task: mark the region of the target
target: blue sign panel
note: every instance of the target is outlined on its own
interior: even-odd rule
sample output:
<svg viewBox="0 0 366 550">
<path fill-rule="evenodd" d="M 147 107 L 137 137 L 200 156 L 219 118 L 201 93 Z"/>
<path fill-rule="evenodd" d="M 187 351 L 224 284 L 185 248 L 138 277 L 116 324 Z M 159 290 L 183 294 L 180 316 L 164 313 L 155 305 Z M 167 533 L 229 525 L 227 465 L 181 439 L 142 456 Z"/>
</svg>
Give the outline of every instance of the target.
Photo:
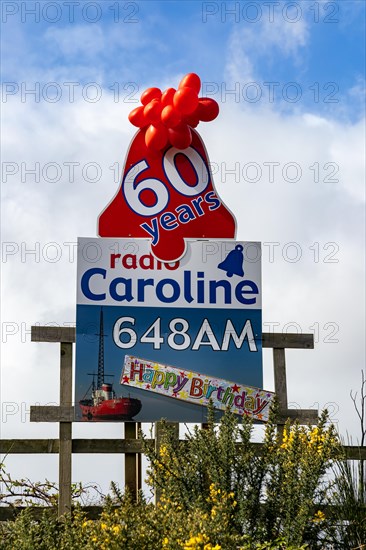
<svg viewBox="0 0 366 550">
<path fill-rule="evenodd" d="M 121 239 L 81 238 L 78 244 L 77 320 L 75 401 L 76 419 L 90 421 L 130 420 L 148 422 L 163 418 L 179 422 L 205 422 L 207 411 L 206 407 L 176 399 L 149 392 L 129 384 L 127 380 L 120 384 L 125 357 L 131 355 L 145 360 L 231 381 L 262 389 L 261 251 L 259 243 L 203 240 L 187 241 L 187 252 L 181 260 L 169 264 L 158 261 L 151 252 L 150 240 L 144 239 Z"/>
</svg>

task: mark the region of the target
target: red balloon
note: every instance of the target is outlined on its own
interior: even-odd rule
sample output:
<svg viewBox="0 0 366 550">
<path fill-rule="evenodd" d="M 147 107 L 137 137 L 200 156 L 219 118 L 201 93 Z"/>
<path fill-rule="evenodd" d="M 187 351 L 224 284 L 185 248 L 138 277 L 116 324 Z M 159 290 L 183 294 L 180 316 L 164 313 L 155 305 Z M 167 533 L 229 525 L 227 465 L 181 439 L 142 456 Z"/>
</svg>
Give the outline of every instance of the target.
<svg viewBox="0 0 366 550">
<path fill-rule="evenodd" d="M 141 106 L 134 109 L 129 113 L 128 118 L 131 123 L 135 126 L 140 128 L 148 124 L 144 114 L 144 108 L 145 107 Z"/>
<path fill-rule="evenodd" d="M 198 75 L 194 73 L 190 73 L 186 75 L 185 75 L 179 84 L 178 88 L 180 89 L 184 87 L 188 87 L 191 88 L 198 94 L 200 90 L 201 86 L 201 81 Z"/>
<path fill-rule="evenodd" d="M 198 116 L 197 115 L 195 110 L 192 114 L 185 116 L 184 115 L 183 122 L 189 125 L 190 127 L 195 128 L 197 127 L 200 121 Z"/>
<path fill-rule="evenodd" d="M 174 94 L 173 103 L 174 107 L 183 114 L 187 115 L 192 113 L 196 109 L 198 105 L 198 97 L 197 93 L 192 88 L 186 87 L 181 88 Z"/>
<path fill-rule="evenodd" d="M 144 115 L 148 123 L 152 123 L 159 122 L 162 109 L 162 107 L 161 103 L 159 99 L 154 99 L 148 103 L 144 108 Z"/>
<path fill-rule="evenodd" d="M 210 98 L 200 98 L 198 103 L 198 107 L 196 113 L 195 113 L 199 118 L 202 121 L 208 122 L 214 120 L 218 116 L 219 112 L 219 107 L 218 103 L 214 100 Z"/>
<path fill-rule="evenodd" d="M 164 107 L 161 113 L 161 120 L 164 125 L 171 128 L 177 126 L 181 121 L 181 117 L 177 110 L 171 105 L 166 105 L 168 106 Z"/>
<path fill-rule="evenodd" d="M 168 88 L 168 89 L 164 91 L 161 97 L 161 102 L 163 106 L 164 107 L 168 105 L 172 105 L 173 103 L 173 98 L 176 91 L 174 88 Z"/>
<path fill-rule="evenodd" d="M 160 150 L 164 148 L 168 141 L 168 133 L 166 128 L 162 125 L 157 126 L 151 125 L 147 128 L 145 135 L 145 143 L 148 148 L 154 151 Z"/>
<path fill-rule="evenodd" d="M 178 149 L 185 149 L 190 146 L 192 140 L 192 136 L 191 131 L 187 124 L 181 124 L 175 128 L 168 128 L 168 139 L 172 146 Z"/>
<path fill-rule="evenodd" d="M 151 100 L 156 99 L 160 99 L 162 94 L 161 90 L 159 88 L 153 87 L 145 90 L 142 94 L 140 98 L 142 105 L 147 105 Z"/>
</svg>

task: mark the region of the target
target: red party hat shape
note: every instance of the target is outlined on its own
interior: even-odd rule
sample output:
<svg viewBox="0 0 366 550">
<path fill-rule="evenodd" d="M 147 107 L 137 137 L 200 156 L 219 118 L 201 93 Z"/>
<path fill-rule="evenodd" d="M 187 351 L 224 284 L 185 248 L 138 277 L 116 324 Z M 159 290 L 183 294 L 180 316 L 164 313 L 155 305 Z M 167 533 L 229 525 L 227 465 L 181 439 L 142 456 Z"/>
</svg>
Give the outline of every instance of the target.
<svg viewBox="0 0 366 550">
<path fill-rule="evenodd" d="M 174 262 L 184 255 L 186 247 L 185 239 L 220 239 L 235 238 L 236 228 L 235 218 L 220 199 L 214 187 L 208 156 L 203 142 L 197 131 L 193 130 L 201 120 L 210 121 L 218 115 L 218 103 L 208 98 L 197 99 L 200 86 L 199 77 L 191 73 L 182 80 L 177 91 L 170 89 L 163 93 L 157 88 L 150 88 L 141 95 L 142 106 L 129 113 L 130 122 L 141 128 L 134 137 L 130 145 L 125 164 L 120 188 L 111 202 L 98 217 L 98 234 L 102 237 L 152 238 L 151 249 L 156 258 L 164 262 Z"/>
</svg>

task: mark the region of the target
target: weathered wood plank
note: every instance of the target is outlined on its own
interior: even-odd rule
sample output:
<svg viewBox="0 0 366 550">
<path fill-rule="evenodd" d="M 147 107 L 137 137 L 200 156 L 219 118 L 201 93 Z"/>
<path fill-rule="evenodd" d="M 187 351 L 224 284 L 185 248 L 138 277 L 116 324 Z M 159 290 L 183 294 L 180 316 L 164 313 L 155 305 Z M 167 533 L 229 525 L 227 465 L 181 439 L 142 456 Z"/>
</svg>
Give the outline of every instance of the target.
<svg viewBox="0 0 366 550">
<path fill-rule="evenodd" d="M 59 488 L 58 515 L 61 516 L 71 510 L 71 481 L 72 459 L 72 422 L 68 421 L 59 423 Z M 72 403 L 72 343 L 68 343 L 62 342 L 60 348 L 60 407 L 71 407 Z"/>
<path fill-rule="evenodd" d="M 31 342 L 37 342 L 62 343 L 60 342 L 69 343 L 74 343 L 76 331 L 75 327 L 65 327 L 45 326 L 41 326 L 37 325 L 31 327 Z"/>
<path fill-rule="evenodd" d="M 110 439 L 72 439 L 72 454 L 107 454 L 142 453 L 142 440 Z M 59 439 L 4 439 L 0 441 L 0 454 L 57 454 L 59 451 Z M 154 440 L 147 440 L 152 442 Z"/>
<path fill-rule="evenodd" d="M 279 409 L 280 413 L 288 409 L 287 394 L 286 368 L 285 355 L 285 350 L 282 348 L 274 348 L 273 351 L 274 373 L 274 382 L 276 397 L 279 405 Z"/>
<path fill-rule="evenodd" d="M 285 348 L 273 348 L 273 356 L 274 378 L 275 393 L 279 408 L 279 414 L 282 415 L 286 414 L 288 407 L 287 388 L 286 371 Z M 282 419 L 282 423 L 279 419 L 278 430 L 280 435 L 282 436 L 284 428 L 283 425 L 286 419 Z"/>
<path fill-rule="evenodd" d="M 75 454 L 122 454 L 126 452 L 143 454 L 142 444 L 142 440 L 108 439 L 72 439 L 72 452 Z M 0 454 L 38 454 L 47 453 L 56 454 L 59 450 L 59 439 L 32 439 L 28 440 L 22 439 L 4 439 L 0 441 Z M 358 460 L 366 460 L 366 447 L 348 446 L 343 447 L 347 459 Z M 259 449 L 263 446 L 260 442 L 252 444 Z M 178 442 L 183 445 L 185 444 L 185 439 Z M 153 439 L 146 440 L 152 443 Z"/>
<path fill-rule="evenodd" d="M 163 434 L 163 423 L 160 421 L 155 422 L 155 453 L 159 453 L 161 447 Z M 171 428 L 173 432 L 173 437 L 177 440 L 177 444 L 180 444 L 179 437 L 179 423 L 173 422 L 165 422 L 165 425 Z M 158 503 L 161 497 L 161 488 L 156 486 L 155 493 L 155 504 Z M 186 442 L 182 441 L 181 443 L 183 444 Z"/>
<path fill-rule="evenodd" d="M 59 439 L 0 439 L 0 454 L 50 454 L 48 453 L 55 454 L 59 452 Z"/>
<path fill-rule="evenodd" d="M 31 422 L 70 422 L 74 421 L 74 407 L 48 406 L 31 406 L 30 419 Z M 290 409 L 280 415 L 281 422 L 286 421 L 287 417 L 293 420 L 300 420 L 306 424 L 317 419 L 317 412 L 310 409 L 298 409 L 294 410 Z M 206 426 L 204 423 L 202 426 Z"/>
<path fill-rule="evenodd" d="M 73 422 L 75 418 L 75 414 L 74 407 L 67 406 L 30 406 L 30 422 Z"/>
<path fill-rule="evenodd" d="M 82 454 L 93 453 L 112 454 L 137 453 L 141 454 L 143 452 L 142 445 L 142 441 L 138 439 L 74 439 L 73 442 L 72 449 L 73 453 L 84 453 Z"/>
<path fill-rule="evenodd" d="M 314 335 L 306 333 L 302 334 L 292 333 L 262 333 L 262 348 L 281 348 L 314 349 Z"/>
<path fill-rule="evenodd" d="M 143 454 L 140 453 L 136 454 L 137 470 L 137 498 L 139 498 L 139 493 L 142 489 L 142 455 Z M 136 423 L 136 440 L 140 437 L 140 433 L 142 426 L 141 422 L 137 422 L 139 423 Z"/>
<path fill-rule="evenodd" d="M 289 409 L 285 410 L 282 410 L 278 417 L 279 423 L 285 423 L 289 419 L 292 421 L 297 421 L 303 425 L 312 424 L 316 424 L 318 420 L 318 411 L 313 409 Z"/>
<path fill-rule="evenodd" d="M 162 429 L 162 422 L 158 421 L 160 422 L 155 422 L 155 452 L 159 454 L 162 441 L 163 430 Z M 161 488 L 157 486 L 156 485 L 154 499 L 155 497 L 155 503 L 156 505 L 159 501 L 161 497 Z"/>
<path fill-rule="evenodd" d="M 0 507 L 0 521 L 10 521 L 16 519 L 14 518 L 27 508 L 23 506 L 12 507 L 14 506 L 7 506 L 5 507 Z M 105 507 L 96 505 L 94 506 L 82 506 L 81 510 L 86 513 L 88 519 L 98 519 L 104 510 L 105 512 Z M 56 509 L 52 507 L 30 507 L 29 511 L 34 520 L 39 520 L 45 512 L 49 514 L 55 514 Z M 329 505 L 321 505 L 317 504 L 313 509 L 313 513 L 315 513 L 319 510 L 323 511 L 325 515 L 333 513 L 338 509 L 337 516 L 339 517 L 341 512 L 343 511 L 341 507 Z M 366 505 L 364 504 L 360 506 L 366 511 Z M 113 510 L 118 508 L 118 506 L 112 506 L 111 509 Z"/>
<path fill-rule="evenodd" d="M 48 507 L 34 506 L 30 507 L 22 506 L 0 506 L 0 521 L 10 521 L 15 519 L 20 513 L 26 509 L 28 509 L 31 515 L 34 520 L 40 520 L 45 512 L 46 513 L 54 516 L 57 511 L 56 507 Z M 102 506 L 82 506 L 82 511 L 86 514 L 89 519 L 98 519 L 101 514 L 106 509 Z M 111 509 L 117 509 L 119 506 L 111 506 Z"/>
<path fill-rule="evenodd" d="M 286 348 L 309 349 L 314 349 L 314 334 L 282 333 L 262 333 L 262 346 L 265 348 Z M 59 327 L 33 326 L 31 329 L 31 340 L 37 342 L 62 342 L 71 343 L 75 342 L 75 337 L 76 331 L 75 327 Z"/>
<path fill-rule="evenodd" d="M 137 500 L 138 490 L 139 490 L 138 483 L 138 466 L 137 455 L 136 453 L 126 452 L 125 455 L 125 486 L 129 491 L 133 499 L 133 500 Z M 136 441 L 138 436 L 138 430 L 137 423 L 131 422 L 124 422 L 125 440 L 129 440 Z"/>
</svg>

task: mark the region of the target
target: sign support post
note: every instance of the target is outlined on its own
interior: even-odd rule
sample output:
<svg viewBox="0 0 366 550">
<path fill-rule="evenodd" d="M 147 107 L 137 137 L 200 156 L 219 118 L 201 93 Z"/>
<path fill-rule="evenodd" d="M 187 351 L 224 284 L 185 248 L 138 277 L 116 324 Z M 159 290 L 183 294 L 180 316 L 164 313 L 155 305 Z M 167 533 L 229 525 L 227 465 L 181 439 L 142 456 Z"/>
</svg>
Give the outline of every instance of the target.
<svg viewBox="0 0 366 550">
<path fill-rule="evenodd" d="M 137 502 L 138 493 L 141 488 L 141 455 L 134 453 L 125 453 L 125 486 L 129 491 L 133 500 Z M 126 440 L 134 440 L 138 438 L 138 432 L 142 423 L 126 422 L 124 424 L 124 436 Z"/>
<path fill-rule="evenodd" d="M 59 517 L 71 510 L 71 483 L 72 461 L 72 422 L 60 422 L 59 427 L 59 485 L 58 513 Z M 61 342 L 60 347 L 60 406 L 71 407 L 72 403 L 72 343 L 67 343 Z"/>
<path fill-rule="evenodd" d="M 284 412 L 288 410 L 287 395 L 286 366 L 285 357 L 285 348 L 274 348 L 273 351 L 274 371 L 274 375 L 275 391 L 277 398 L 279 406 L 280 412 Z"/>
</svg>

